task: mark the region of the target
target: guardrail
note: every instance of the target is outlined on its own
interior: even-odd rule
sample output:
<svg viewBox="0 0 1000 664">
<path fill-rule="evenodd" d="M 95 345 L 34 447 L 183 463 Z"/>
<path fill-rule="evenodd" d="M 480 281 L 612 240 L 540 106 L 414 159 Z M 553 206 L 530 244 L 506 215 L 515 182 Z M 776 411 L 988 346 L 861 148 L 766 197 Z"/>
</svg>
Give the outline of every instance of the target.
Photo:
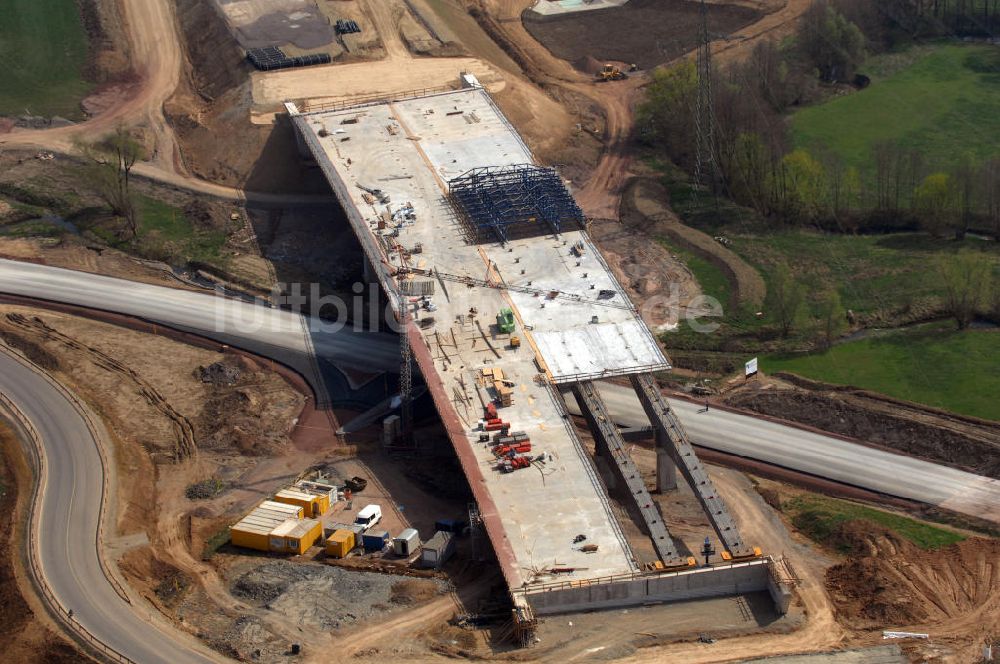
<svg viewBox="0 0 1000 664">
<path fill-rule="evenodd" d="M 594 372 L 586 372 L 553 376 L 552 382 L 559 385 L 602 379 L 612 377 L 625 376 L 633 374 L 638 374 L 651 373 L 670 369 L 669 363 L 658 363 L 656 364 L 643 365 L 621 368 L 615 368 Z"/>
<path fill-rule="evenodd" d="M 0 409 L 31 441 L 26 447 L 35 467 L 36 476 L 27 523 L 27 534 L 28 540 L 26 550 L 29 575 L 35 587 L 39 592 L 52 617 L 69 631 L 81 645 L 112 661 L 127 664 L 137 664 L 136 662 L 106 644 L 93 634 L 84 626 L 75 620 L 70 612 L 55 595 L 45 577 L 38 557 L 37 524 L 38 499 L 46 480 L 45 468 L 46 460 L 40 436 L 30 419 L 4 394 L 0 392 Z M 7 352 L 16 360 L 33 370 L 35 369 L 7 347 L 1 344 L 0 352 Z M 103 562 L 99 552 L 99 559 Z"/>
<path fill-rule="evenodd" d="M 303 110 L 299 115 L 308 115 L 332 111 L 336 111 L 360 108 L 446 93 L 455 92 L 462 89 L 446 86 L 435 86 L 402 91 L 395 94 L 382 94 L 376 93 L 345 98 L 344 99 L 311 105 L 307 110 Z"/>
<path fill-rule="evenodd" d="M 360 244 L 385 291 L 388 299 L 396 312 L 401 311 L 404 300 L 388 270 L 389 260 L 387 255 L 383 252 L 367 222 L 351 199 L 348 185 L 341 177 L 325 152 L 317 136 L 306 124 L 306 113 L 293 117 L 293 124 L 304 140 L 314 159 L 327 179 L 336 196 L 341 202 L 344 210 Z"/>
</svg>

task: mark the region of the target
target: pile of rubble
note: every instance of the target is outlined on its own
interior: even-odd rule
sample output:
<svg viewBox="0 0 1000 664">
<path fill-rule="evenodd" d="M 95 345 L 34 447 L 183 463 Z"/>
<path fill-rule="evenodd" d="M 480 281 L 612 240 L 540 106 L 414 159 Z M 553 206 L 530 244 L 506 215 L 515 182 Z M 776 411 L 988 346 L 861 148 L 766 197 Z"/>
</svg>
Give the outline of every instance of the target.
<svg viewBox="0 0 1000 664">
<path fill-rule="evenodd" d="M 198 377 L 202 382 L 211 384 L 216 387 L 231 386 L 236 384 L 241 375 L 241 370 L 237 366 L 220 361 L 205 367 L 198 367 Z"/>
</svg>

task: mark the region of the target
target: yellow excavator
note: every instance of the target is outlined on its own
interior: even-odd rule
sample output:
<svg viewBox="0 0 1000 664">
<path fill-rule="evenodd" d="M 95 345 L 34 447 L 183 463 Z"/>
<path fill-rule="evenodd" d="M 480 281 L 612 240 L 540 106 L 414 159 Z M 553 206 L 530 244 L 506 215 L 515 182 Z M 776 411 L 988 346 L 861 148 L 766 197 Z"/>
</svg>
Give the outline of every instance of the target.
<svg viewBox="0 0 1000 664">
<path fill-rule="evenodd" d="M 609 63 L 604 65 L 597 75 L 597 81 L 600 82 L 623 80 L 627 78 L 627 74 L 618 67 Z"/>
</svg>

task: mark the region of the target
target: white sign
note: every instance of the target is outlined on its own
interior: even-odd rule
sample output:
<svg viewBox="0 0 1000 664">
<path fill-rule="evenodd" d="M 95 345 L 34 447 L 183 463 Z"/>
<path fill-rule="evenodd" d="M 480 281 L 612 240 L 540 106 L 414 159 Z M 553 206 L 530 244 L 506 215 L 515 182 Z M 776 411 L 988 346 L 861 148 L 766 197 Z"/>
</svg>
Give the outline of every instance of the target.
<svg viewBox="0 0 1000 664">
<path fill-rule="evenodd" d="M 758 371 L 758 359 L 756 357 L 745 363 L 745 372 L 746 378 L 756 374 Z"/>
</svg>

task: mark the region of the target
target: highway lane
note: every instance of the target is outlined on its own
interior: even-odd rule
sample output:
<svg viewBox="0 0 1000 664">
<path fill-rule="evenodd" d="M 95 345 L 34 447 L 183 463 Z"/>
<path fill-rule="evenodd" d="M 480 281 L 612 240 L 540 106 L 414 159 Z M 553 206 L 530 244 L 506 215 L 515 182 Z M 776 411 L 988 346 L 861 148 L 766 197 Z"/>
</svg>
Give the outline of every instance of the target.
<svg viewBox="0 0 1000 664">
<path fill-rule="evenodd" d="M 314 378 L 309 347 L 314 346 L 317 354 L 334 362 L 365 371 L 398 369 L 398 339 L 392 335 L 316 329 L 306 332 L 315 321 L 304 316 L 228 298 L 137 283 L 92 274 L 0 259 L 0 291 L 37 297 L 138 316 L 197 332 L 287 363 Z M 879 450 L 764 420 L 717 410 L 699 415 L 697 406 L 683 401 L 671 400 L 695 444 L 895 496 L 933 504 L 1000 523 L 1000 482 L 944 466 Z M 646 424 L 641 407 L 629 388 L 602 383 L 602 395 L 622 425 Z"/>
<path fill-rule="evenodd" d="M 103 577 L 94 543 L 102 489 L 100 456 L 80 415 L 50 383 L 6 355 L 0 354 L 0 388 L 33 422 L 43 438 L 48 464 L 39 525 L 39 553 L 44 573 L 59 600 L 74 611 L 76 619 L 102 641 L 140 662 L 200 662 L 212 660 L 195 650 L 184 650 L 185 636 L 175 640 L 122 600 Z M 305 317 L 276 309 L 212 295 L 148 285 L 50 267 L 0 260 L 0 291 L 132 315 L 187 329 L 282 360 L 290 353 L 299 357 L 298 368 L 310 361 L 312 346 L 322 356 L 367 370 L 398 367 L 398 346 L 394 336 L 311 330 Z M 1000 523 L 1000 482 L 939 465 L 783 425 L 717 409 L 699 414 L 700 405 L 676 399 L 670 401 L 695 444 L 884 493 L 940 506 Z M 601 391 L 608 408 L 623 427 L 649 424 L 631 388 L 602 384 Z"/>
<path fill-rule="evenodd" d="M 33 425 L 40 436 L 46 460 L 37 521 L 38 556 L 44 576 L 57 599 L 65 609 L 73 611 L 73 618 L 101 642 L 137 662 L 204 664 L 222 659 L 191 643 L 192 638 L 156 627 L 119 596 L 104 576 L 98 557 L 95 536 L 97 531 L 103 491 L 103 468 L 97 445 L 79 411 L 52 383 L 6 352 L 0 352 L 0 390 Z"/>
<path fill-rule="evenodd" d="M 322 383 L 318 378 L 313 353 L 338 367 L 366 372 L 399 370 L 398 337 L 390 334 L 355 331 L 348 326 L 338 330 L 331 323 L 297 313 L 227 297 L 135 282 L 78 271 L 15 261 L 0 259 L 0 292 L 39 298 L 134 316 L 200 334 L 284 362 L 300 371 L 316 387 Z"/>
<path fill-rule="evenodd" d="M 682 422 L 692 443 L 708 448 L 757 460 L 805 473 L 886 494 L 939 506 L 950 510 L 1000 523 L 1000 481 L 914 458 L 877 449 L 766 420 L 713 408 L 703 413 L 700 404 L 671 398 L 669 402 Z M 622 427 L 649 426 L 648 421 L 631 387 L 600 383 L 600 392 L 612 414 Z M 578 412 L 574 399 L 567 398 L 571 412 Z"/>
</svg>

